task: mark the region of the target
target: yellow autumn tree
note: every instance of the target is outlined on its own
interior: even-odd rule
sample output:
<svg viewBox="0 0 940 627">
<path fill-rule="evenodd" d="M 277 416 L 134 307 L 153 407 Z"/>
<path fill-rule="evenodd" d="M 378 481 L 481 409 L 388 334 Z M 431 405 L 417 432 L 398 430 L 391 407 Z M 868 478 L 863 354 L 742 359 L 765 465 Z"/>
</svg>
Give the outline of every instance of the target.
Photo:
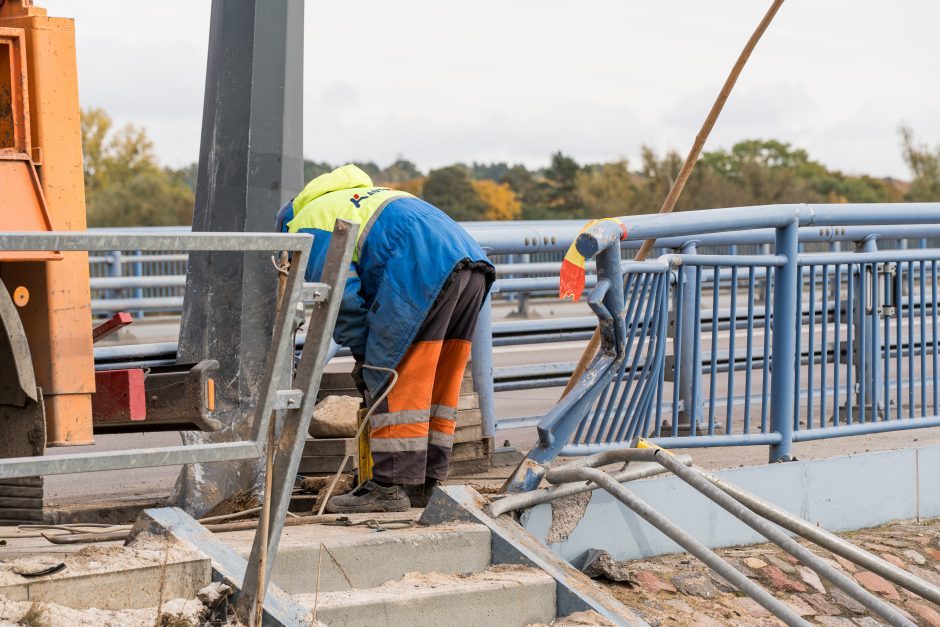
<svg viewBox="0 0 940 627">
<path fill-rule="evenodd" d="M 389 187 L 410 193 L 416 196 L 421 197 L 423 193 L 425 177 L 418 177 L 400 182 L 387 184 Z"/>
<path fill-rule="evenodd" d="M 499 183 L 488 179 L 472 180 L 473 188 L 486 207 L 483 218 L 485 220 L 516 220 L 520 218 L 522 210 L 522 205 L 513 189 L 507 183 Z"/>
</svg>

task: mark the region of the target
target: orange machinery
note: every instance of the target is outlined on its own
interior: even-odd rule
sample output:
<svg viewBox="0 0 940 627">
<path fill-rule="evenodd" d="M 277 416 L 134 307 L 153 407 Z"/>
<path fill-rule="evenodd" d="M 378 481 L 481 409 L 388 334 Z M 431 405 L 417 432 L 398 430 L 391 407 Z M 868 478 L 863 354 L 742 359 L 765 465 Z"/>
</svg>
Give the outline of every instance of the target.
<svg viewBox="0 0 940 627">
<path fill-rule="evenodd" d="M 50 253 L 0 251 L 0 418 L 0 456 L 42 455 L 44 447 L 93 444 L 92 398 L 95 388 L 88 258 L 85 252 Z M 0 0 L 0 231 L 82 230 L 86 228 L 74 29 L 73 19 L 49 18 L 44 9 L 33 7 L 30 0 Z M 0 488 L 0 520 L 36 520 L 42 513 L 42 479 L 4 481 Z"/>
<path fill-rule="evenodd" d="M 223 425 L 211 417 L 215 407 L 212 374 L 219 367 L 216 360 L 144 370 L 140 368 L 95 372 L 93 341 L 130 321 L 125 313 L 93 330 L 90 300 L 88 253 L 0 251 L 0 458 L 42 455 L 46 447 L 94 444 L 94 432 L 117 432 L 191 429 L 217 432 Z M 33 6 L 31 0 L 0 0 L 0 231 L 62 231 L 86 229 L 74 24 L 72 19 L 47 17 L 45 9 Z M 42 478 L 0 482 L 0 524 L 42 520 Z"/>
<path fill-rule="evenodd" d="M 0 4 L 0 214 L 0 230 L 84 230 L 86 226 L 74 27 L 73 19 L 47 17 L 45 9 L 34 7 L 30 0 L 8 0 Z M 8 291 L 17 297 L 16 303 L 29 346 L 37 386 L 42 389 L 48 446 L 79 445 L 93 443 L 91 397 L 95 390 L 88 266 L 87 253 L 0 253 L 0 275 Z"/>
</svg>

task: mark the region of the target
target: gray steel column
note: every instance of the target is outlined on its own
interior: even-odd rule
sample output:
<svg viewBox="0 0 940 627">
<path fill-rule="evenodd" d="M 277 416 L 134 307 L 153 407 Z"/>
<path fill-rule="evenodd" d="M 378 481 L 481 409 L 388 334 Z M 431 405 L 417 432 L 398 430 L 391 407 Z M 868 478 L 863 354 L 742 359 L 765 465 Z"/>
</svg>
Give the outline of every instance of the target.
<svg viewBox="0 0 940 627">
<path fill-rule="evenodd" d="M 271 231 L 277 209 L 303 187 L 302 132 L 303 0 L 212 0 L 202 131 L 193 231 Z M 186 444 L 247 439 L 248 423 L 254 408 L 273 325 L 277 279 L 268 253 L 215 253 L 190 254 L 178 354 L 179 363 L 191 363 L 207 358 L 218 359 L 220 367 L 216 381 L 217 417 L 227 426 L 217 433 L 183 432 Z M 175 502 L 195 517 L 203 514 L 231 495 L 257 489 L 262 464 L 252 461 L 185 466 L 175 488 Z"/>
</svg>

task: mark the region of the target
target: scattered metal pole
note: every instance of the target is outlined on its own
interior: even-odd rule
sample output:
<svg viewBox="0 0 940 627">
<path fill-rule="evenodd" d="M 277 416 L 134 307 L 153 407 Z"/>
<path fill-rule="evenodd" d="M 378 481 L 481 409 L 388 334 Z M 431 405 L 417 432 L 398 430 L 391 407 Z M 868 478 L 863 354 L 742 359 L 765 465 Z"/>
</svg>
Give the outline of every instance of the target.
<svg viewBox="0 0 940 627">
<path fill-rule="evenodd" d="M 571 483 L 560 484 L 544 489 L 539 489 L 528 492 L 507 495 L 492 502 L 488 509 L 490 515 L 497 517 L 507 512 L 530 508 L 536 505 L 572 495 L 595 490 L 601 486 L 588 482 L 580 481 Z M 647 478 L 665 473 L 668 470 L 657 464 L 635 464 L 626 467 L 620 471 L 611 475 L 614 480 L 621 483 Z M 691 457 L 687 455 L 677 457 L 682 463 L 691 464 Z"/>
<path fill-rule="evenodd" d="M 623 486 L 606 473 L 598 469 L 589 467 L 565 467 L 548 471 L 546 478 L 551 482 L 567 482 L 579 480 L 588 480 L 596 483 L 649 523 L 704 563 L 728 582 L 743 591 L 775 616 L 791 626 L 805 626 L 810 624 L 798 615 L 788 606 L 777 599 L 737 570 L 719 556 Z"/>
<path fill-rule="evenodd" d="M 859 548 L 850 542 L 806 521 L 739 487 L 729 483 L 710 473 L 699 468 L 694 467 L 698 473 L 740 503 L 776 524 L 842 557 L 851 561 L 940 606 L 940 588 L 931 584 L 892 564 L 874 555 Z"/>
<path fill-rule="evenodd" d="M 868 592 L 852 579 L 828 564 L 810 551 L 793 540 L 771 523 L 756 514 L 715 486 L 696 471 L 680 463 L 667 451 L 658 448 L 626 451 L 628 457 L 638 461 L 657 461 L 679 478 L 772 542 L 780 547 L 887 622 L 891 625 L 901 627 L 914 626 L 897 609 Z"/>
</svg>

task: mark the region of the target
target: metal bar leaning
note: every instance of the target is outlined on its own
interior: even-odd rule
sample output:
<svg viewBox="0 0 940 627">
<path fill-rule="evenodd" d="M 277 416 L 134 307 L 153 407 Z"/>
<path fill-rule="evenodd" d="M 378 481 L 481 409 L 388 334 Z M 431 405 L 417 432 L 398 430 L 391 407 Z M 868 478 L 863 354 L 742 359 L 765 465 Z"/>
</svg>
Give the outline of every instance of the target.
<svg viewBox="0 0 940 627">
<path fill-rule="evenodd" d="M 913 624 L 895 608 L 866 591 L 857 583 L 793 540 L 772 523 L 758 515 L 714 485 L 698 471 L 684 465 L 666 450 L 658 448 L 621 449 L 614 450 L 592 457 L 589 466 L 595 466 L 617 462 L 658 462 L 680 479 L 800 561 L 891 625 L 908 626 Z M 546 477 L 550 482 L 570 481 L 578 478 L 593 479 L 597 475 L 585 476 L 578 474 L 579 467 L 561 467 L 550 471 Z M 612 483 L 620 489 L 624 489 L 611 479 L 607 483 Z M 754 599 L 770 610 L 759 598 Z M 619 499 L 621 493 L 611 491 Z M 605 473 L 600 473 L 605 477 L 610 477 Z"/>
<path fill-rule="evenodd" d="M 683 530 L 630 491 L 605 472 L 590 466 L 573 466 L 550 470 L 545 477 L 550 482 L 568 482 L 578 480 L 587 480 L 592 481 L 615 497 L 641 517 L 700 560 L 730 583 L 746 593 L 763 607 L 790 626 L 802 626 L 810 624 L 790 608 L 753 582 L 710 549 Z"/>
</svg>

